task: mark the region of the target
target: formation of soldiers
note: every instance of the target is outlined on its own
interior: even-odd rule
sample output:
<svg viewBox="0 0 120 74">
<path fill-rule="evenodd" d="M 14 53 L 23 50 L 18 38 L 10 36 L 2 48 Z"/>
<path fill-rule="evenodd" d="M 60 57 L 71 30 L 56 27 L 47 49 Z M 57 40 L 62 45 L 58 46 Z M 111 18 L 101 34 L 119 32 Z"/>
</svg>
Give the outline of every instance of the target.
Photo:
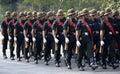
<svg viewBox="0 0 120 74">
<path fill-rule="evenodd" d="M 108 65 L 115 69 L 119 67 L 120 57 L 120 18 L 119 11 L 109 8 L 107 8 L 103 11 L 98 11 L 95 9 L 89 10 L 86 8 L 78 12 L 77 12 L 72 8 L 67 11 L 67 16 L 65 16 L 64 11 L 61 9 L 58 10 L 57 13 L 50 11 L 46 13 L 42 12 L 35 12 L 37 11 L 31 12 L 19 12 L 21 13 L 14 12 L 10 13 L 8 10 L 5 14 L 5 18 L 6 17 L 3 21 L 1 25 L 2 42 L 3 48 L 2 46 L 3 58 L 7 59 L 6 49 L 9 44 L 10 54 L 10 58 L 11 60 L 15 60 L 15 56 L 14 52 L 16 49 L 16 56 L 18 61 L 21 61 L 22 58 L 24 58 L 28 64 L 30 62 L 29 59 L 34 56 L 34 60 L 37 65 L 39 61 L 43 56 L 44 58 L 45 65 L 48 65 L 51 58 L 51 53 L 53 53 L 56 67 L 60 67 L 62 53 L 63 53 L 64 61 L 68 69 L 72 69 L 71 64 L 71 58 L 75 58 L 78 68 L 80 71 L 84 71 L 85 64 L 88 64 L 91 68 L 93 70 L 97 69 L 98 66 L 102 66 L 103 69 L 107 69 Z M 63 51 L 61 54 L 61 49 L 63 49 Z M 15 50 L 15 46 L 16 44 L 16 48 Z"/>
</svg>

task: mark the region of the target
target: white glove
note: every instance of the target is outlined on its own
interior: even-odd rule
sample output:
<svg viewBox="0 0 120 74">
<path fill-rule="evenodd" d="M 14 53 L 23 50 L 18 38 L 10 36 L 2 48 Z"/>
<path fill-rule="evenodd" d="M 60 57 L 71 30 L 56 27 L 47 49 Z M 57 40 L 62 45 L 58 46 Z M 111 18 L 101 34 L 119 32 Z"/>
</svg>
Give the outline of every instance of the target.
<svg viewBox="0 0 120 74">
<path fill-rule="evenodd" d="M 80 40 L 79 42 L 77 39 L 76 44 L 78 47 L 81 46 Z"/>
<path fill-rule="evenodd" d="M 36 40 L 34 36 L 32 39 L 33 39 L 33 42 L 37 41 Z"/>
<path fill-rule="evenodd" d="M 30 40 L 26 37 L 25 36 L 25 41 L 28 42 Z"/>
<path fill-rule="evenodd" d="M 104 41 L 102 39 L 100 42 L 101 47 L 102 46 L 104 45 Z"/>
<path fill-rule="evenodd" d="M 60 41 L 56 38 L 54 39 L 56 44 L 57 43 Z"/>
<path fill-rule="evenodd" d="M 17 41 L 17 39 L 18 38 L 14 37 L 14 41 Z"/>
<path fill-rule="evenodd" d="M 66 36 L 65 41 L 67 43 L 69 43 L 69 40 Z"/>
<path fill-rule="evenodd" d="M 47 41 L 44 37 L 43 39 L 43 43 L 46 43 Z"/>
<path fill-rule="evenodd" d="M 8 39 L 11 40 L 12 39 L 11 36 L 8 36 Z"/>
<path fill-rule="evenodd" d="M 1 38 L 3 41 L 4 37 L 3 34 Z"/>
</svg>

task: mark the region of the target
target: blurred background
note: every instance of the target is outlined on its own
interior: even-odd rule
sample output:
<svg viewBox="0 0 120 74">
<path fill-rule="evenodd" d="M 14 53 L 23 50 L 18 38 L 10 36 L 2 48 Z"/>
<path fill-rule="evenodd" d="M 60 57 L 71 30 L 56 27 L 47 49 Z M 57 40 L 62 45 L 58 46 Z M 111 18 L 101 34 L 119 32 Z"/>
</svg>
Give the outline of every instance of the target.
<svg viewBox="0 0 120 74">
<path fill-rule="evenodd" d="M 10 12 L 15 11 L 19 12 L 22 11 L 42 11 L 46 12 L 50 10 L 55 11 L 56 11 L 60 8 L 61 8 L 65 11 L 66 11 L 70 8 L 73 8 L 77 10 L 78 11 L 84 8 L 92 9 L 94 8 L 98 10 L 101 10 L 107 7 L 111 7 L 111 8 L 120 10 L 120 0 L 0 0 L 0 24 L 2 20 L 3 20 L 5 11 L 12 11 Z"/>
</svg>

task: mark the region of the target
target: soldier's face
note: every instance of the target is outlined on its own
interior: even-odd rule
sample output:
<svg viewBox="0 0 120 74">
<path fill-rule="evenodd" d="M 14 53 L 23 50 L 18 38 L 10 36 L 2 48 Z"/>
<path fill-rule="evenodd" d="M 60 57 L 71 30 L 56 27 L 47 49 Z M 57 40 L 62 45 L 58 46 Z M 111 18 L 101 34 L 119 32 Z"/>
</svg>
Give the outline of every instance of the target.
<svg viewBox="0 0 120 74">
<path fill-rule="evenodd" d="M 33 18 L 32 16 L 29 17 L 31 21 Z"/>
<path fill-rule="evenodd" d="M 9 14 L 8 16 L 5 17 L 9 19 L 10 18 L 11 18 Z"/>
<path fill-rule="evenodd" d="M 108 17 L 112 17 L 112 14 L 108 14 Z"/>
<path fill-rule="evenodd" d="M 21 20 L 25 20 L 25 17 L 23 16 L 22 15 Z"/>
<path fill-rule="evenodd" d="M 49 20 L 53 20 L 54 17 L 53 16 L 49 16 L 48 20 L 49 18 Z"/>
<path fill-rule="evenodd" d="M 73 15 L 68 16 L 71 18 L 75 18 L 75 17 L 74 13 Z"/>
<path fill-rule="evenodd" d="M 11 18 L 16 19 L 19 17 L 15 16 Z"/>
<path fill-rule="evenodd" d="M 62 19 L 63 17 L 63 15 L 59 15 L 58 18 Z"/>
</svg>

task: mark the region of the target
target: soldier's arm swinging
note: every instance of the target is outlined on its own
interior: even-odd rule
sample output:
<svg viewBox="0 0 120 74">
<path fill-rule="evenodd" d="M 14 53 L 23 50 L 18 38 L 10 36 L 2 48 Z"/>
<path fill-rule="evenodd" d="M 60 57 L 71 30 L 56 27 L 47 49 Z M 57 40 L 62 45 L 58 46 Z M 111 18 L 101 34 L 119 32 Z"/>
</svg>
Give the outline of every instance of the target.
<svg viewBox="0 0 120 74">
<path fill-rule="evenodd" d="M 79 41 L 80 33 L 81 35 L 81 30 L 77 30 L 76 33 L 76 41 Z M 76 49 L 75 53 L 78 54 L 78 48 L 79 48 L 76 44 Z"/>
<path fill-rule="evenodd" d="M 16 37 L 17 33 L 17 29 L 14 29 L 14 37 Z"/>
<path fill-rule="evenodd" d="M 35 37 L 36 29 L 32 29 L 32 37 Z"/>
<path fill-rule="evenodd" d="M 69 28 L 68 26 L 66 30 L 64 30 L 64 37 L 67 38 L 67 33 L 69 32 Z M 65 50 L 67 50 L 68 46 L 67 42 L 66 44 L 65 42 Z"/>
<path fill-rule="evenodd" d="M 44 30 L 42 31 L 43 39 L 43 49 L 42 47 L 43 51 L 45 49 L 45 45 L 44 41 L 46 32 Z"/>
<path fill-rule="evenodd" d="M 27 32 L 28 34 L 27 30 L 24 29 L 24 36 L 26 39 L 27 36 Z"/>
<path fill-rule="evenodd" d="M 104 31 L 105 30 L 100 30 L 100 41 L 103 41 Z M 100 47 L 99 53 L 102 53 L 103 49 L 103 46 L 101 44 Z"/>
<path fill-rule="evenodd" d="M 10 36 L 10 28 L 9 26 L 7 30 L 8 36 Z"/>
</svg>

